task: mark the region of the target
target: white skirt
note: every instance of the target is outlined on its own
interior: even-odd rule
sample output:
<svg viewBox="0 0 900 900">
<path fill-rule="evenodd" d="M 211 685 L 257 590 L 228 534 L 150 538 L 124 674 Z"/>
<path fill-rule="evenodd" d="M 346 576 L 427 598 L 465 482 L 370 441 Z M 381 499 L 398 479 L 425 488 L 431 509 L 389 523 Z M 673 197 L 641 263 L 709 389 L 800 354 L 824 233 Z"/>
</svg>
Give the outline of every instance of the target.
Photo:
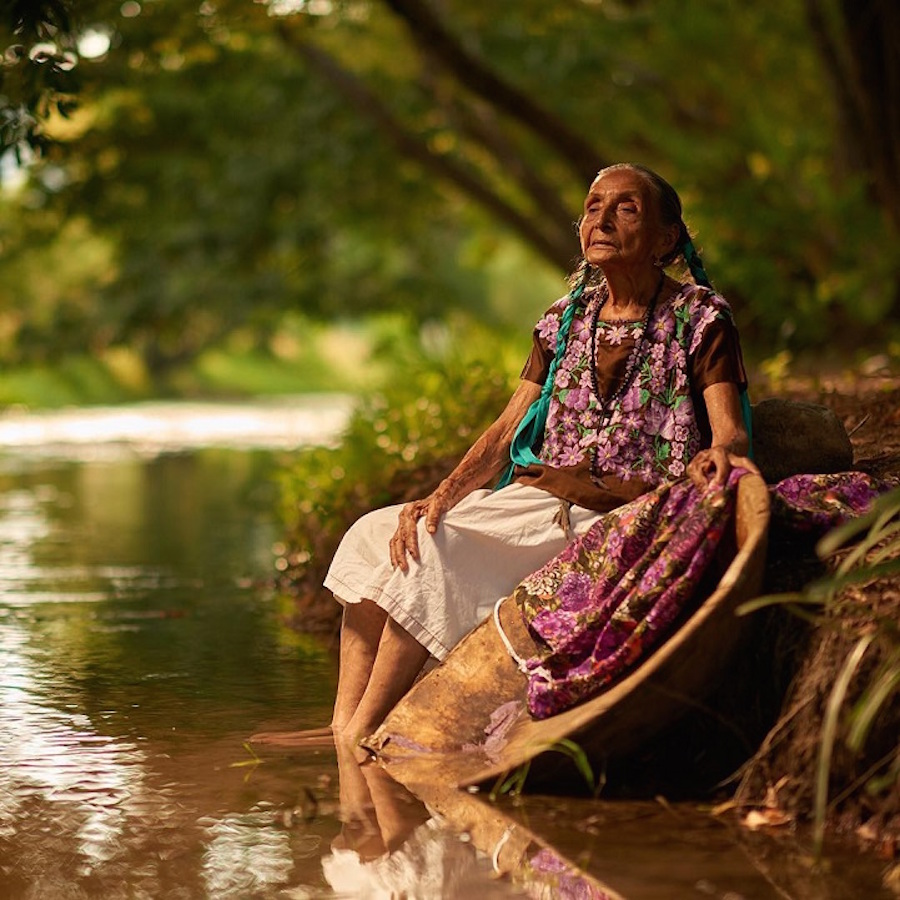
<svg viewBox="0 0 900 900">
<path fill-rule="evenodd" d="M 491 612 L 498 599 L 508 596 L 522 579 L 561 552 L 574 535 L 584 534 L 602 514 L 574 505 L 569 509 L 570 531 L 568 537 L 559 522 L 560 500 L 542 489 L 514 483 L 499 491 L 479 490 L 467 496 L 443 517 L 434 536 L 426 532 L 424 518 L 418 522 L 420 561 L 410 560 L 408 573 L 391 567 L 388 544 L 397 527 L 400 505 L 388 507 L 364 515 L 348 531 L 337 550 L 323 585 L 342 603 L 355 603 L 367 598 L 377 604 L 439 660 L 443 660 L 453 647 Z"/>
</svg>

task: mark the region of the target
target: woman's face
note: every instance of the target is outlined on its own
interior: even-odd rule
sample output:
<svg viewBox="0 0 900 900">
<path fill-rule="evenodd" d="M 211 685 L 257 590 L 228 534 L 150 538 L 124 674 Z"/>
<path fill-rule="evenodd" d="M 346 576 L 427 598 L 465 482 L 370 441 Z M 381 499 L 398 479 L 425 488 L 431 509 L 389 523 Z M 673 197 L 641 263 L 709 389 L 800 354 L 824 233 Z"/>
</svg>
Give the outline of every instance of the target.
<svg viewBox="0 0 900 900">
<path fill-rule="evenodd" d="M 607 272 L 616 268 L 637 270 L 653 266 L 656 259 L 666 254 L 671 248 L 677 229 L 663 228 L 660 218 L 659 203 L 651 186 L 641 174 L 631 169 L 623 168 L 602 172 L 591 185 L 584 204 L 584 213 L 579 229 L 582 251 L 586 260 Z"/>
</svg>

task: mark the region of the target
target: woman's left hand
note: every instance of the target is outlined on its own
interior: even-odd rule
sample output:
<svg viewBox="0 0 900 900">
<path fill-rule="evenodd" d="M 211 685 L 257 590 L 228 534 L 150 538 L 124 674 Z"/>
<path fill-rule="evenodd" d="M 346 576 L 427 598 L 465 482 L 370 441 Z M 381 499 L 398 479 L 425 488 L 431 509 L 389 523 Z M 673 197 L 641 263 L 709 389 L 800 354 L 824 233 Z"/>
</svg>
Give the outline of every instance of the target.
<svg viewBox="0 0 900 900">
<path fill-rule="evenodd" d="M 698 452 L 687 466 L 687 473 L 696 486 L 702 490 L 711 484 L 718 486 L 724 485 L 733 467 L 739 467 L 760 475 L 759 468 L 747 457 L 737 455 L 729 452 L 725 447 L 717 446 Z"/>
</svg>

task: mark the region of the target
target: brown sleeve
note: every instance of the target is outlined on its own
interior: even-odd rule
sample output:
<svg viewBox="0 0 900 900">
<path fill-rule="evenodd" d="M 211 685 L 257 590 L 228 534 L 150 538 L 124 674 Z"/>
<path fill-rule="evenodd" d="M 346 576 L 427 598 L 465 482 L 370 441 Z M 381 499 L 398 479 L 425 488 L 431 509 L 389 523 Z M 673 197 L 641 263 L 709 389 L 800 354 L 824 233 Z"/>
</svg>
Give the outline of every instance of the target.
<svg viewBox="0 0 900 900">
<path fill-rule="evenodd" d="M 706 388 L 714 384 L 725 382 L 736 383 L 739 389 L 747 387 L 747 377 L 743 362 L 738 333 L 732 320 L 723 316 L 712 321 L 706 328 L 700 343 L 690 360 L 690 375 L 693 391 L 701 396 Z"/>
<path fill-rule="evenodd" d="M 520 379 L 543 385 L 549 372 L 554 355 L 545 339 L 540 336 L 539 331 L 541 324 L 547 316 L 553 314 L 560 316 L 562 312 L 560 308 L 566 298 L 561 298 L 554 303 L 537 323 L 532 333 L 533 345 L 529 356 L 520 375 Z"/>
<path fill-rule="evenodd" d="M 531 351 L 520 375 L 520 379 L 542 385 L 546 379 L 552 359 L 551 355 L 547 346 L 539 337 L 536 330 L 533 334 L 533 345 Z"/>
</svg>

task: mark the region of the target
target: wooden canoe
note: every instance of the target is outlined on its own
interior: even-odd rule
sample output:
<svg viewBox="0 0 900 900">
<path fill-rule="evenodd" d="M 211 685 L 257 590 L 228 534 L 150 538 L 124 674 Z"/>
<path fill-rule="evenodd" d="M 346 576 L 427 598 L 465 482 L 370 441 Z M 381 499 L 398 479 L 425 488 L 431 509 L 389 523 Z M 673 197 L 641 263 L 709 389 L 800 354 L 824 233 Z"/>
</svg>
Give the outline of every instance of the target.
<svg viewBox="0 0 900 900">
<path fill-rule="evenodd" d="M 529 762 L 531 777 L 549 773 L 564 761 L 554 749 L 564 738 L 578 745 L 592 764 L 627 754 L 696 704 L 721 677 L 747 628 L 748 618 L 734 615 L 739 604 L 759 594 L 764 570 L 769 514 L 769 493 L 762 478 L 749 474 L 739 481 L 731 545 L 736 550 L 714 589 L 674 633 L 628 675 L 594 698 L 546 720 L 532 720 L 525 707 L 526 680 L 505 649 L 492 619 L 487 619 L 465 638 L 441 664 L 416 683 L 372 737 L 365 741 L 396 779 L 408 784 L 436 776 L 454 787 L 490 783 Z M 500 620 L 513 646 L 521 657 L 534 656 L 534 644 L 511 597 L 500 606 Z M 499 709 L 508 720 L 501 736 L 485 739 Z"/>
</svg>

